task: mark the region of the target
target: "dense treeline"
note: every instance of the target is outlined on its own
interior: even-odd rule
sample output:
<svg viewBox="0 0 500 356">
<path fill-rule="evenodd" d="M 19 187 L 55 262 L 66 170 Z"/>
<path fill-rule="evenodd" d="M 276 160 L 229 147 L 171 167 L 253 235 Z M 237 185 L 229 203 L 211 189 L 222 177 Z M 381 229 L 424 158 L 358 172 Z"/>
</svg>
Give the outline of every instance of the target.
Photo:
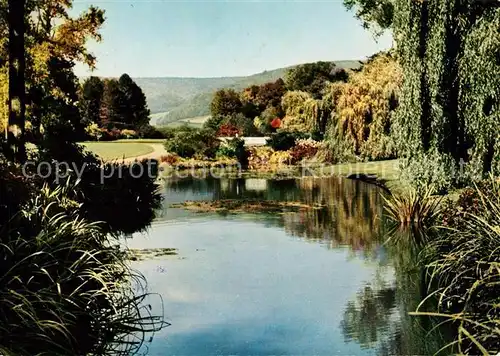
<svg viewBox="0 0 500 356">
<path fill-rule="evenodd" d="M 86 128 L 87 133 L 94 139 L 101 139 L 103 136 L 113 134 L 118 130 L 126 130 L 122 136 L 134 136 L 149 125 L 150 115 L 145 96 L 141 88 L 127 74 L 123 74 L 119 79 L 106 79 L 102 80 L 97 77 L 90 77 L 84 81 L 79 92 L 79 106 L 81 114 L 81 119 Z"/>
<path fill-rule="evenodd" d="M 343 82 L 347 80 L 348 74 L 344 69 L 338 68 L 331 62 L 317 62 L 297 66 L 290 69 L 286 72 L 284 80 L 282 79 L 258 86 L 251 86 L 238 93 L 232 89 L 221 89 L 215 93 L 211 105 L 211 118 L 207 126 L 217 128 L 224 124 L 228 124 L 235 128 L 241 135 L 266 135 L 277 131 L 281 126 L 282 122 L 286 125 L 281 128 L 290 132 L 323 133 L 325 127 L 317 122 L 323 111 L 317 107 L 321 96 L 328 82 Z"/>
<path fill-rule="evenodd" d="M 402 79 L 402 71 L 393 53 L 380 53 L 367 60 L 361 69 L 348 71 L 337 68 L 330 62 L 309 63 L 292 68 L 285 74 L 285 79 L 259 86 L 252 86 L 239 93 L 230 89 L 223 89 L 215 93 L 212 103 L 212 116 L 205 126 L 215 130 L 222 137 L 228 133 L 244 135 L 268 135 L 277 136 L 270 141 L 271 147 L 281 150 L 291 150 L 300 139 L 309 138 L 324 142 L 318 146 L 316 159 L 332 162 L 363 160 L 376 160 L 394 158 L 398 156 L 398 146 L 395 135 L 395 124 Z M 282 145 L 278 142 L 291 139 L 291 144 Z"/>
<path fill-rule="evenodd" d="M 93 67 L 95 57 L 87 51 L 86 44 L 89 39 L 100 40 L 100 28 L 104 21 L 104 12 L 92 6 L 78 17 L 69 16 L 72 0 L 38 1 L 0 1 L 0 59 L 0 95 L 8 104 L 1 103 L 0 110 L 4 134 L 0 136 L 0 306 L 0 353 L 7 355 L 64 354 L 128 354 L 138 350 L 146 333 L 162 327 L 162 319 L 152 317 L 143 296 L 136 294 L 142 278 L 126 264 L 125 251 L 119 248 L 118 237 L 124 233 L 131 233 L 147 228 L 160 201 L 155 182 L 156 172 L 155 162 L 143 162 L 128 166 L 117 164 L 106 164 L 80 147 L 77 142 L 85 137 L 85 126 L 78 103 L 79 82 L 73 71 L 76 61 Z M 142 115 L 129 118 L 130 122 L 142 123 Z M 86 112 L 96 117 L 91 108 Z M 122 84 L 133 86 L 126 79 Z"/>
</svg>

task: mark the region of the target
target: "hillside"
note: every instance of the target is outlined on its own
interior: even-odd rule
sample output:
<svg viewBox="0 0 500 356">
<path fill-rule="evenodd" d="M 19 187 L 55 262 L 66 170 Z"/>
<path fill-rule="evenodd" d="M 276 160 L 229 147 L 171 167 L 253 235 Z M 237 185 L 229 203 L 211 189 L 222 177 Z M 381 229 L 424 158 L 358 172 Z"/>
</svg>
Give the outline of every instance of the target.
<svg viewBox="0 0 500 356">
<path fill-rule="evenodd" d="M 213 94 L 217 89 L 224 88 L 232 88 L 236 90 L 241 90 L 252 85 L 259 85 L 276 80 L 283 77 L 288 68 L 281 68 L 264 72 L 245 77 L 200 78 L 133 78 L 136 82 L 143 90 L 147 98 L 149 107 L 152 113 L 151 125 L 163 125 L 185 119 L 209 115 L 209 107 Z M 349 69 L 357 68 L 361 65 L 359 61 L 339 61 L 335 62 L 338 67 Z"/>
</svg>

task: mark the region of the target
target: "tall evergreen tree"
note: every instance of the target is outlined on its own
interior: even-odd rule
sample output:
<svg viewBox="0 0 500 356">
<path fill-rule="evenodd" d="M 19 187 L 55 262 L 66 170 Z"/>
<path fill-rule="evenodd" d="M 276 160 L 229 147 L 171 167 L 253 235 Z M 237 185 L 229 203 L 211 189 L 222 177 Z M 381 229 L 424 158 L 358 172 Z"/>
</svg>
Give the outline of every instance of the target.
<svg viewBox="0 0 500 356">
<path fill-rule="evenodd" d="M 123 123 L 123 114 L 125 110 L 126 100 L 120 88 L 119 82 L 115 79 L 108 79 L 104 81 L 104 92 L 102 101 L 102 105 L 100 113 L 100 126 L 105 127 L 111 127 L 118 123 Z"/>
<path fill-rule="evenodd" d="M 123 74 L 119 80 L 120 89 L 125 101 L 123 106 L 122 119 L 125 124 L 131 125 L 134 127 L 140 127 L 148 124 L 150 119 L 150 111 L 147 106 L 146 98 L 142 90 L 132 79 L 128 74 Z"/>
<path fill-rule="evenodd" d="M 100 113 L 104 92 L 104 84 L 102 80 L 98 77 L 93 76 L 84 81 L 80 93 L 80 97 L 79 101 L 83 124 L 88 125 L 92 123 L 100 123 Z"/>
</svg>

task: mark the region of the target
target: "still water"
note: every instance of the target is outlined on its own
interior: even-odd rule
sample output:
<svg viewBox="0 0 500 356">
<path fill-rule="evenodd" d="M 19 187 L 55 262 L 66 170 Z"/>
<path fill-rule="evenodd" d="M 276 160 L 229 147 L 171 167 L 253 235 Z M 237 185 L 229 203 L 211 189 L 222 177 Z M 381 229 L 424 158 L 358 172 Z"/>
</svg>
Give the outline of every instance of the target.
<svg viewBox="0 0 500 356">
<path fill-rule="evenodd" d="M 386 244 L 381 193 L 378 188 L 364 183 L 337 178 L 308 178 L 278 181 L 259 179 L 188 179 L 167 181 L 164 188 L 164 208 L 148 233 L 135 235 L 127 244 L 133 248 L 177 248 L 178 255 L 137 262 L 132 265 L 146 276 L 151 292 L 159 293 L 163 298 L 166 320 L 172 324 L 155 336 L 147 351 L 151 355 L 344 355 L 433 354 L 444 344 L 435 333 L 427 334 L 433 324 L 428 320 L 407 315 L 414 310 L 424 295 L 411 257 Z M 239 199 L 243 198 L 298 201 L 325 205 L 323 209 L 277 214 L 248 214 L 238 215 L 202 214 L 171 208 L 170 204 L 192 200 Z"/>
</svg>

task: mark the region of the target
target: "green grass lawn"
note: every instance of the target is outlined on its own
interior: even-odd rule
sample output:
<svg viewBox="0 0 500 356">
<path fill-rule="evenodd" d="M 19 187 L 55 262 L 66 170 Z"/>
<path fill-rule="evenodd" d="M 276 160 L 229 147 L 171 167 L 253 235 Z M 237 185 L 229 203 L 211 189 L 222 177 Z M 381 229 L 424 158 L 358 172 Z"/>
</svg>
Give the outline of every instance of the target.
<svg viewBox="0 0 500 356">
<path fill-rule="evenodd" d="M 82 143 L 88 150 L 94 153 L 100 157 L 104 160 L 113 160 L 127 158 L 131 158 L 148 154 L 154 151 L 153 147 L 147 144 L 138 142 L 130 142 L 128 141 L 124 142 L 120 142 L 88 142 Z"/>
</svg>

